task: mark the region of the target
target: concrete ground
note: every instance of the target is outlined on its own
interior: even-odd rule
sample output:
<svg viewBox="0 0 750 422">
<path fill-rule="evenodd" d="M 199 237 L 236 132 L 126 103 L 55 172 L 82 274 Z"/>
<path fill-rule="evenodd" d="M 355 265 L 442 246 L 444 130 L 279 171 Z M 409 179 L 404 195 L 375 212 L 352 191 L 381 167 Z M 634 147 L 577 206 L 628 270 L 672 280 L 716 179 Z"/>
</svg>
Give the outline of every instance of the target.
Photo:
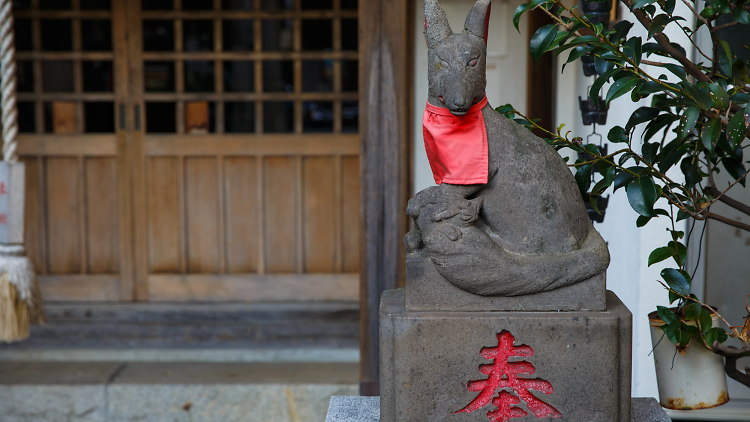
<svg viewBox="0 0 750 422">
<path fill-rule="evenodd" d="M 0 361 L 0 422 L 177 422 L 186 421 L 227 422 L 231 421 L 254 422 L 303 422 L 325 421 L 330 397 L 334 395 L 358 395 L 358 364 L 354 362 L 196 362 L 95 362 L 26 361 L 17 359 Z"/>
</svg>

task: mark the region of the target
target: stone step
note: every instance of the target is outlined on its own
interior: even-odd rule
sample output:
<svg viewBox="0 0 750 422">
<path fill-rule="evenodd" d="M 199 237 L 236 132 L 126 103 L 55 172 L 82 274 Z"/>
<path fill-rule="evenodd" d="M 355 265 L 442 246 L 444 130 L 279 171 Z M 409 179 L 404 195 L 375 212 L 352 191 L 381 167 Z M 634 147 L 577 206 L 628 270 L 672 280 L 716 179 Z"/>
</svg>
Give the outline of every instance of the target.
<svg viewBox="0 0 750 422">
<path fill-rule="evenodd" d="M 49 321 L 45 325 L 32 327 L 30 339 L 10 345 L 0 345 L 0 351 L 18 349 L 119 349 L 150 348 L 154 349 L 261 348 L 358 348 L 359 307 L 357 303 L 337 303 L 210 304 L 95 303 L 49 303 L 44 306 Z"/>
<path fill-rule="evenodd" d="M 247 363 L 133 362 L 38 362 L 0 361 L 0 422 L 173 422 L 275 421 L 306 422 L 325 421 L 330 397 L 334 395 L 356 395 L 358 388 L 358 364 L 354 362 L 307 363 L 301 362 Z"/>
</svg>

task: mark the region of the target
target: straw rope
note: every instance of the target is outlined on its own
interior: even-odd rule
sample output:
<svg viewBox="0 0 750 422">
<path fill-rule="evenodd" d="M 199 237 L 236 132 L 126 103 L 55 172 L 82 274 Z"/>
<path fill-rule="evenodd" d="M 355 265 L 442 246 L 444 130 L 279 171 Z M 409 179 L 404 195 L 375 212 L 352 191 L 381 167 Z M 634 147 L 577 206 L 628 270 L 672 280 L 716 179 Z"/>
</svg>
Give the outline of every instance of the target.
<svg viewBox="0 0 750 422">
<path fill-rule="evenodd" d="M 2 4 L 0 11 L 0 92 L 3 150 L 3 160 L 9 163 L 14 163 L 18 161 L 17 150 L 17 135 L 18 131 L 16 97 L 16 68 L 12 9 L 12 0 L 1 0 Z"/>
</svg>

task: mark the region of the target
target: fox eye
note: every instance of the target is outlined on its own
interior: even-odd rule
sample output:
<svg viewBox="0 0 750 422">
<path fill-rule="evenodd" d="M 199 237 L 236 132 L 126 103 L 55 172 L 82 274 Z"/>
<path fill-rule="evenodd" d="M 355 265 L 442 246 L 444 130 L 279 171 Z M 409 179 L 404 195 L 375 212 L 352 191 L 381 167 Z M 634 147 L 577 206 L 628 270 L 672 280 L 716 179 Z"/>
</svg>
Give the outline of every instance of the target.
<svg viewBox="0 0 750 422">
<path fill-rule="evenodd" d="M 478 62 L 478 58 L 477 58 L 470 60 L 468 64 L 468 65 L 473 67 L 477 65 Z"/>
</svg>

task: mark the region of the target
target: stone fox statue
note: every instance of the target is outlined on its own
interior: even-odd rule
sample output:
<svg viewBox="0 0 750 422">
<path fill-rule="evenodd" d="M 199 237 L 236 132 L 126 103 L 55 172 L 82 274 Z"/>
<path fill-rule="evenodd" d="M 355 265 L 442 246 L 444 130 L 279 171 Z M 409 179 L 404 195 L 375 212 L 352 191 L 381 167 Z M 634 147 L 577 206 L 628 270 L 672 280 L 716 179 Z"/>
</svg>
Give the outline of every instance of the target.
<svg viewBox="0 0 750 422">
<path fill-rule="evenodd" d="M 424 124 L 425 144 L 436 181 L 439 185 L 420 191 L 408 203 L 407 212 L 414 220 L 414 227 L 405 237 L 407 253 L 429 257 L 441 275 L 458 288 L 480 295 L 516 296 L 548 291 L 582 281 L 604 272 L 609 264 L 609 253 L 605 243 L 590 221 L 573 176 L 555 149 L 525 128 L 499 114 L 487 103 L 485 98 L 487 37 L 491 0 L 478 0 L 467 17 L 463 33 L 454 34 L 437 0 L 425 0 L 425 35 L 428 46 L 428 101 Z"/>
</svg>

